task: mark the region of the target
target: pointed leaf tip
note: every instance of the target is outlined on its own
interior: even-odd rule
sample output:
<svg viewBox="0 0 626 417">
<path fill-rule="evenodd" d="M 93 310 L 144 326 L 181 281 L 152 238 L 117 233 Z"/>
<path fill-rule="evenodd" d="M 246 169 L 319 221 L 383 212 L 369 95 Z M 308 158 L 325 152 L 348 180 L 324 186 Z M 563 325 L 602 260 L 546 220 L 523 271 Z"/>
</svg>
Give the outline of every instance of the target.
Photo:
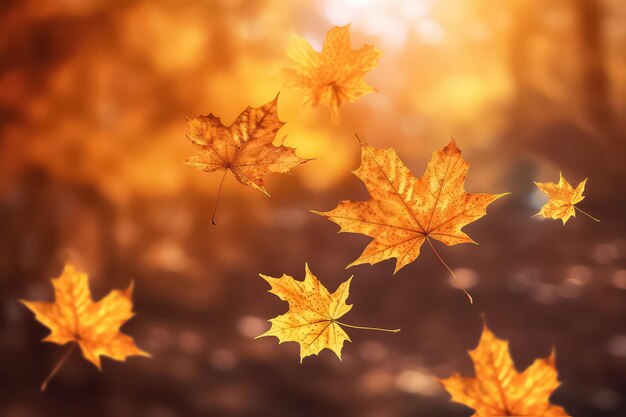
<svg viewBox="0 0 626 417">
<path fill-rule="evenodd" d="M 457 145 L 456 140 L 454 136 L 452 136 L 449 143 L 443 148 L 443 150 L 444 154 L 449 155 L 453 155 L 461 152 Z"/>
</svg>

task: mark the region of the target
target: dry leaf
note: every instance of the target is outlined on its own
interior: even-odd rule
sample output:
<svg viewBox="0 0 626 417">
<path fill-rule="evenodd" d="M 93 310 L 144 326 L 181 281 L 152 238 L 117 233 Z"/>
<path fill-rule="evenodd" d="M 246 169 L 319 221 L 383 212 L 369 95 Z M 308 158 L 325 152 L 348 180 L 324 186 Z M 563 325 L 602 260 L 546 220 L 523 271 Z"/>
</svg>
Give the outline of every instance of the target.
<svg viewBox="0 0 626 417">
<path fill-rule="evenodd" d="M 583 193 L 587 179 L 584 180 L 574 189 L 564 177 L 559 172 L 559 183 L 548 182 L 544 183 L 535 182 L 538 188 L 548 196 L 549 200 L 536 215 L 541 215 L 545 218 L 557 219 L 561 219 L 564 226 L 571 217 L 576 217 L 576 210 L 578 210 L 592 219 L 598 221 L 597 219 L 575 206 L 576 204 L 584 199 Z"/>
<path fill-rule="evenodd" d="M 517 371 L 510 356 L 507 342 L 497 339 L 485 324 L 480 342 L 476 349 L 469 352 L 474 364 L 476 377 L 472 378 L 462 377 L 458 374 L 454 374 L 449 378 L 440 381 L 445 388 L 451 395 L 453 401 L 467 405 L 475 410 L 474 417 L 509 416 L 560 417 L 569 416 L 562 407 L 554 405 L 549 402 L 549 397 L 560 384 L 557 377 L 557 371 L 555 367 L 555 355 L 553 351 L 549 357 L 537 360 L 522 373 Z"/>
<path fill-rule="evenodd" d="M 55 343 L 61 345 L 74 342 L 79 346 L 84 357 L 100 369 L 101 365 L 100 356 L 107 356 L 123 362 L 128 356 L 150 356 L 148 353 L 138 348 L 131 337 L 120 332 L 120 327 L 133 316 L 131 299 L 133 288 L 132 284 L 125 290 L 114 290 L 97 302 L 92 301 L 87 274 L 77 271 L 74 266 L 68 264 L 59 278 L 51 280 L 55 294 L 55 302 L 20 301 L 34 313 L 37 320 L 50 329 L 50 334 L 42 341 Z"/>
<path fill-rule="evenodd" d="M 269 173 L 285 173 L 307 160 L 296 156 L 295 149 L 280 145 L 276 146 L 272 143 L 278 131 L 284 124 L 279 120 L 277 112 L 277 105 L 278 95 L 274 100 L 258 108 L 247 107 L 230 126 L 225 126 L 218 117 L 212 115 L 195 117 L 188 120 L 190 130 L 188 137 L 200 150 L 201 154 L 189 157 L 185 164 L 204 171 L 209 172 L 222 170 L 231 171 L 236 179 L 241 183 L 261 191 L 268 195 L 263 182 L 263 176 Z"/>
<path fill-rule="evenodd" d="M 397 259 L 394 273 L 419 257 L 421 245 L 432 238 L 449 246 L 465 243 L 476 243 L 460 229 L 484 216 L 488 205 L 506 194 L 479 194 L 467 193 L 463 188 L 469 165 L 463 159 L 453 137 L 447 146 L 434 153 L 422 177 L 418 179 L 414 177 L 398 156 L 393 148 L 382 150 L 369 146 L 362 142 L 361 166 L 353 173 L 363 181 L 371 197 L 368 201 L 342 201 L 334 210 L 327 212 L 314 212 L 330 219 L 341 227 L 341 232 L 360 233 L 374 238 L 359 257 L 347 267 L 365 263 L 374 264 L 393 257 Z"/>
<path fill-rule="evenodd" d="M 327 348 L 331 350 L 341 359 L 341 351 L 345 340 L 352 341 L 341 326 L 363 329 L 395 332 L 400 331 L 348 325 L 337 320 L 343 316 L 351 310 L 352 306 L 345 303 L 349 293 L 349 288 L 352 277 L 341 284 L 332 295 L 311 272 L 306 264 L 304 281 L 297 281 L 290 276 L 284 275 L 278 279 L 259 274 L 272 286 L 269 291 L 288 303 L 290 308 L 287 313 L 270 320 L 271 327 L 268 331 L 257 337 L 274 336 L 278 338 L 280 343 L 291 341 L 297 342 L 300 346 L 300 362 L 305 356 L 316 355 L 323 349 Z"/>
<path fill-rule="evenodd" d="M 292 62 L 292 67 L 284 69 L 282 75 L 287 85 L 303 91 L 307 100 L 315 106 L 321 103 L 331 108 L 331 122 L 337 125 L 340 121 L 340 109 L 345 103 L 355 101 L 362 96 L 375 90 L 364 81 L 364 75 L 376 67 L 382 52 L 370 45 L 365 45 L 357 50 L 352 50 L 350 43 L 349 25 L 341 27 L 334 27 L 327 34 L 321 53 L 316 52 L 306 40 L 298 36 L 294 36 L 288 51 L 288 55 Z"/>
</svg>

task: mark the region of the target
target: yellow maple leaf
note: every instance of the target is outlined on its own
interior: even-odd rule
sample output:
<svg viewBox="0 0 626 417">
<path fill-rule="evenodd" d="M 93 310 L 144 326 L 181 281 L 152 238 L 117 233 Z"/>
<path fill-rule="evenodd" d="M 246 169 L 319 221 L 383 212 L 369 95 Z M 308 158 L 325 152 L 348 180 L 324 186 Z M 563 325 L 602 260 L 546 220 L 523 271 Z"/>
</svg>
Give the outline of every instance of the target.
<svg viewBox="0 0 626 417">
<path fill-rule="evenodd" d="M 548 196 L 549 200 L 536 215 L 541 215 L 545 218 L 557 219 L 561 219 L 564 226 L 571 217 L 576 217 L 576 209 L 594 220 L 599 222 L 599 220 L 575 206 L 578 203 L 584 199 L 583 193 L 586 184 L 587 178 L 578 184 L 577 188 L 573 188 L 567 180 L 563 177 L 562 173 L 559 173 L 559 183 L 546 182 L 544 183 L 535 182 L 538 188 Z"/>
<path fill-rule="evenodd" d="M 518 372 L 510 356 L 507 342 L 498 338 L 484 325 L 481 339 L 477 347 L 469 353 L 474 363 L 476 377 L 467 378 L 454 373 L 450 378 L 439 380 L 452 397 L 453 401 L 464 404 L 475 410 L 474 417 L 519 416 L 548 417 L 567 417 L 568 415 L 562 407 L 549 403 L 549 397 L 560 384 L 555 366 L 555 356 L 554 349 L 549 357 L 537 360 L 524 371 Z"/>
<path fill-rule="evenodd" d="M 434 152 L 421 179 L 415 178 L 399 157 L 393 148 L 382 150 L 370 146 L 362 142 L 361 166 L 353 173 L 363 181 L 370 195 L 370 199 L 366 201 L 341 201 L 335 209 L 328 212 L 312 212 L 326 217 L 340 226 L 340 232 L 360 233 L 374 238 L 358 258 L 347 267 L 365 263 L 373 264 L 392 258 L 397 258 L 394 273 L 419 257 L 421 245 L 427 241 L 434 251 L 430 238 L 435 239 L 449 246 L 465 243 L 476 243 L 461 229 L 466 225 L 484 216 L 488 205 L 506 194 L 481 194 L 467 193 L 463 187 L 469 166 L 463 159 L 453 137 L 449 144 L 439 151 Z"/>
<path fill-rule="evenodd" d="M 297 342 L 300 346 L 300 362 L 305 357 L 311 355 L 317 355 L 322 349 L 327 348 L 331 350 L 341 359 L 341 351 L 345 341 L 352 341 L 341 326 L 362 329 L 392 332 L 397 333 L 399 329 L 394 330 L 348 325 L 337 320 L 343 316 L 351 310 L 352 306 L 345 303 L 349 295 L 349 288 L 352 277 L 341 284 L 332 295 L 311 272 L 307 264 L 305 268 L 305 276 L 303 281 L 296 281 L 292 276 L 284 275 L 277 279 L 260 274 L 271 286 L 269 292 L 277 295 L 280 299 L 289 302 L 289 312 L 270 320 L 271 326 L 269 330 L 256 337 L 274 336 L 278 338 L 280 343 L 291 341 Z"/>
<path fill-rule="evenodd" d="M 220 190 L 226 174 L 230 171 L 240 183 L 261 191 L 269 196 L 264 186 L 263 176 L 269 173 L 286 173 L 296 166 L 309 160 L 301 158 L 296 155 L 295 149 L 281 145 L 277 146 L 272 144 L 278 131 L 284 124 L 278 117 L 277 108 L 278 94 L 275 99 L 257 108 L 247 107 L 230 126 L 225 126 L 218 117 L 212 114 L 187 119 L 190 131 L 187 137 L 200 149 L 201 153 L 187 159 L 186 164 L 197 169 L 208 172 L 224 170 Z"/>
<path fill-rule="evenodd" d="M 100 356 L 107 356 L 123 362 L 128 356 L 150 356 L 148 353 L 138 348 L 131 337 L 120 332 L 120 327 L 133 316 L 131 299 L 133 288 L 132 283 L 126 290 L 114 290 L 97 302 L 92 301 L 87 274 L 77 271 L 75 267 L 68 264 L 59 278 L 51 280 L 55 294 L 55 302 L 20 301 L 34 313 L 37 320 L 50 329 L 50 333 L 43 341 L 62 345 L 72 343 L 70 348 L 41 387 L 43 391 L 49 381 L 67 359 L 75 346 L 79 346 L 84 357 L 101 370 Z"/>
<path fill-rule="evenodd" d="M 382 53 L 372 45 L 365 45 L 357 50 L 351 50 L 349 25 L 341 27 L 334 27 L 327 34 L 321 53 L 316 52 L 305 39 L 298 36 L 294 36 L 288 50 L 288 56 L 292 62 L 292 67 L 283 69 L 282 75 L 286 85 L 303 91 L 307 100 L 315 106 L 321 103 L 331 108 L 331 122 L 337 125 L 340 121 L 340 109 L 345 103 L 354 101 L 362 96 L 375 90 L 365 82 L 363 78 L 365 74 L 375 68 Z"/>
</svg>

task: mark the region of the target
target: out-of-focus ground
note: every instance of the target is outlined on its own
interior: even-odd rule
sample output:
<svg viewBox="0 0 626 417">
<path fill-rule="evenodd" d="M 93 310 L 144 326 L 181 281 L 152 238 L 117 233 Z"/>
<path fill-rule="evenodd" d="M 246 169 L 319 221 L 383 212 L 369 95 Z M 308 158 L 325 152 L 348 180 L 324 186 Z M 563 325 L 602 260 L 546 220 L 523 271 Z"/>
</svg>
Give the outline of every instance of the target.
<svg viewBox="0 0 626 417">
<path fill-rule="evenodd" d="M 0 7 L 0 409 L 2 417 L 76 416 L 155 417 L 232 416 L 341 416 L 345 417 L 470 416 L 470 409 L 453 403 L 433 378 L 457 371 L 470 376 L 473 368 L 466 352 L 478 343 L 482 312 L 497 336 L 511 340 L 512 354 L 520 370 L 555 347 L 561 385 L 552 398 L 575 416 L 626 416 L 626 225 L 624 221 L 626 165 L 626 4 L 618 0 L 321 1 L 3 0 Z M 393 146 L 416 175 L 421 175 L 431 152 L 446 144 L 452 132 L 470 164 L 468 191 L 514 193 L 491 206 L 487 217 L 465 229 L 481 245 L 437 246 L 478 301 L 469 305 L 427 247 L 418 260 L 392 277 L 392 261 L 344 270 L 366 245 L 366 237 L 336 233 L 337 226 L 307 211 L 332 209 L 340 199 L 366 199 L 364 187 L 349 172 L 358 166 L 359 150 L 353 131 L 378 148 Z M 65 348 L 39 341 L 47 333 L 17 299 L 52 299 L 49 278 L 57 276 L 68 259 L 90 273 L 92 291 L 98 297 L 135 279 L 135 317 L 124 328 L 153 358 L 131 358 L 126 364 L 104 359 L 102 374 L 76 354 L 42 394 L 37 389 Z M 268 102 L 280 90 L 279 115 L 287 123 L 280 135 L 304 157 L 317 158 L 287 175 L 268 176 L 269 198 L 227 177 L 216 227 L 209 221 L 221 175 L 198 172 L 181 164 L 195 150 L 186 139 L 185 115 L 215 113 L 230 123 L 243 108 Z M 327 351 L 300 364 L 295 343 L 278 345 L 275 338 L 252 340 L 269 326 L 264 320 L 285 312 L 288 306 L 270 293 L 258 274 L 303 276 L 305 260 L 331 290 L 353 273 L 350 323 L 403 329 L 398 335 L 352 330 L 341 361 Z M 330 126 L 328 109 L 301 106 L 301 94 L 283 88 L 277 74 L 284 63 L 289 34 L 299 33 L 319 48 L 328 28 L 352 22 L 353 47 L 372 42 L 385 52 L 379 66 L 365 78 L 379 91 L 344 107 L 342 125 Z M 588 177 L 587 197 L 579 206 L 602 220 L 601 224 L 579 215 L 563 227 L 559 221 L 530 219 L 544 201 L 531 181 L 557 181 L 559 169 L 574 183 Z"/>
</svg>

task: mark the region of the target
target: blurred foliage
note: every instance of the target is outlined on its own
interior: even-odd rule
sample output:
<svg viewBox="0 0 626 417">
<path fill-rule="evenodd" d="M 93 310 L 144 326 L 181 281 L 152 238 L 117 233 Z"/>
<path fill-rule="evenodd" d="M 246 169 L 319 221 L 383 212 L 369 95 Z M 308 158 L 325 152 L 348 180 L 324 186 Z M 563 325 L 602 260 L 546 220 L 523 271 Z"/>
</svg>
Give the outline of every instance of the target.
<svg viewBox="0 0 626 417">
<path fill-rule="evenodd" d="M 263 0 L 4 0 L 0 6 L 0 409 L 2 416 L 305 416 L 332 415 L 370 417 L 469 415 L 469 409 L 454 405 L 429 375 L 472 374 L 466 352 L 477 344 L 481 311 L 498 337 L 511 340 L 511 355 L 521 369 L 556 346 L 559 376 L 565 382 L 552 398 L 574 415 L 619 416 L 626 414 L 626 250 L 623 194 L 626 105 L 626 4 L 619 0 L 415 0 L 339 0 L 297 1 Z M 431 253 L 391 277 L 391 262 L 342 270 L 366 244 L 365 237 L 335 234 L 337 227 L 307 211 L 332 209 L 339 200 L 367 198 L 364 188 L 349 172 L 358 166 L 359 145 L 353 131 L 378 148 L 394 147 L 415 175 L 421 175 L 429 156 L 454 134 L 471 166 L 467 190 L 488 192 L 513 191 L 512 196 L 493 209 L 489 220 L 470 225 L 467 232 L 482 245 L 451 247 L 446 257 L 478 303 L 469 307 Z M 104 360 L 102 375 L 79 360 L 69 362 L 42 396 L 37 387 L 61 353 L 56 347 L 38 342 L 46 333 L 16 299 L 53 299 L 47 279 L 59 275 L 67 259 L 89 273 L 95 299 L 135 279 L 137 316 L 123 328 L 155 357 L 121 364 Z M 280 90 L 279 117 L 287 123 L 278 134 L 303 157 L 316 159 L 294 170 L 294 176 L 268 175 L 267 186 L 271 198 L 227 180 L 222 198 L 219 227 L 210 225 L 210 215 L 221 176 L 197 171 L 181 164 L 195 150 L 186 138 L 186 118 L 213 113 L 229 124 L 244 108 L 269 102 Z M 298 276 L 305 261 L 334 289 L 354 272 L 349 302 L 362 306 L 352 317 L 358 323 L 392 323 L 404 330 L 393 337 L 365 334 L 344 348 L 342 364 L 326 353 L 298 364 L 297 347 L 250 339 L 270 327 L 263 319 L 281 313 L 258 274 Z M 285 50 L 292 32 L 305 37 L 317 50 L 331 26 L 351 23 L 352 46 L 371 44 L 383 51 L 379 66 L 364 77 L 377 91 L 343 107 L 341 126 L 331 126 L 329 109 L 302 105 L 302 94 L 282 86 L 278 73 L 287 65 Z M 574 183 L 590 177 L 583 206 L 603 221 L 598 224 L 580 216 L 567 223 L 529 219 L 545 201 L 531 181 L 553 180 L 559 170 Z"/>
</svg>

